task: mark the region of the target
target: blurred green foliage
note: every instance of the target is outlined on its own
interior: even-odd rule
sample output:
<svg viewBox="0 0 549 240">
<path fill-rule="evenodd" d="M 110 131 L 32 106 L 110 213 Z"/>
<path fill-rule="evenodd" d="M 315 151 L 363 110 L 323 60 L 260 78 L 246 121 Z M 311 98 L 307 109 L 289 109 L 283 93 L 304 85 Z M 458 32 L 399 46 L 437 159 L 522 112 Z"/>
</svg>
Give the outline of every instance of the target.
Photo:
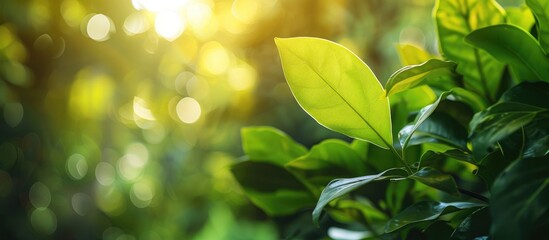
<svg viewBox="0 0 549 240">
<path fill-rule="evenodd" d="M 194 239 L 274 239 L 297 230 L 285 225 L 283 218 L 275 224 L 249 202 L 227 168 L 242 155 L 239 133 L 242 126 L 271 125 L 283 130 L 308 147 L 327 137 L 341 137 L 319 126 L 299 108 L 283 78 L 273 37 L 314 36 L 337 41 L 359 55 L 382 80 L 399 67 L 394 46 L 397 42 L 410 42 L 436 53 L 430 9 L 433 3 L 428 0 L 401 1 L 397 0 L 344 1 L 312 0 L 195 0 L 179 1 L 161 0 L 92 1 L 70 0 L 5 0 L 0 5 L 0 216 L 0 235 L 9 239 Z"/>
</svg>

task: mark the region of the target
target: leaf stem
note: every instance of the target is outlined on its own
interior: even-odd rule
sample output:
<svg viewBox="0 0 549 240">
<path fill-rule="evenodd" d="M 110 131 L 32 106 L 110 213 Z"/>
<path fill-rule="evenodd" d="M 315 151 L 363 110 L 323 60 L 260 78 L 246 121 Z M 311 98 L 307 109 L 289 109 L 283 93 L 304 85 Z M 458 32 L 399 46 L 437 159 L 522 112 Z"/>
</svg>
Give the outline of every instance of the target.
<svg viewBox="0 0 549 240">
<path fill-rule="evenodd" d="M 391 145 L 390 148 L 393 153 L 397 156 L 400 161 L 404 166 L 409 174 L 412 174 L 413 172 L 411 168 L 406 162 L 405 158 L 404 151 L 403 151 L 402 155 L 396 150 L 394 146 Z"/>
<path fill-rule="evenodd" d="M 460 187 L 458 187 L 458 191 L 463 194 L 471 197 L 477 199 L 486 203 L 489 203 L 489 199 L 486 197 L 477 193 L 470 191 L 467 190 Z"/>
</svg>

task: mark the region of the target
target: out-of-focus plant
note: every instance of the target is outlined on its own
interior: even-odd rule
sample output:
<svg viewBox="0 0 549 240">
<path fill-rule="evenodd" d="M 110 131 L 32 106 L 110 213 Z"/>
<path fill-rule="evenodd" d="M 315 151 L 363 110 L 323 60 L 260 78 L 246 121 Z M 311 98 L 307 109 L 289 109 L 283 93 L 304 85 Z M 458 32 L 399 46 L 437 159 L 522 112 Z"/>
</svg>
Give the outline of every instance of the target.
<svg viewBox="0 0 549 240">
<path fill-rule="evenodd" d="M 242 144 L 248 160 L 235 164 L 231 170 L 252 201 L 272 217 L 297 216 L 302 212 L 312 214 L 312 221 L 301 221 L 293 238 L 311 238 L 305 230 L 315 224 L 330 237 L 336 239 L 532 239 L 548 235 L 549 195 L 549 64 L 549 18 L 549 0 L 526 0 L 527 7 L 504 9 L 493 0 L 470 1 L 439 0 L 434 11 L 441 57 L 410 45 L 399 45 L 401 58 L 407 65 L 394 73 L 383 86 L 368 66 L 349 50 L 336 43 L 317 38 L 275 38 L 286 79 L 298 104 L 321 125 L 355 139 L 351 142 L 329 139 L 307 149 L 284 133 L 271 127 L 251 127 L 242 129 Z"/>
</svg>

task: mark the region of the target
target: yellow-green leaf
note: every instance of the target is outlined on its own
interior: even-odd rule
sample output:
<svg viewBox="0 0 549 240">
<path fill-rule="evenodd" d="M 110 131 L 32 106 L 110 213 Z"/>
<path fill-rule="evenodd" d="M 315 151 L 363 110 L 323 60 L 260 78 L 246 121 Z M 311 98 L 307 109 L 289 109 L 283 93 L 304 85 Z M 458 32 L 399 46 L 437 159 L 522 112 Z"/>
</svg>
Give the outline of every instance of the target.
<svg viewBox="0 0 549 240">
<path fill-rule="evenodd" d="M 354 54 L 341 45 L 323 39 L 299 38 L 275 39 L 280 55 L 286 79 L 297 101 L 304 110 L 318 122 L 325 127 L 352 137 L 367 141 L 386 149 L 392 146 L 392 136 L 389 103 L 383 88 L 369 67 Z"/>
</svg>

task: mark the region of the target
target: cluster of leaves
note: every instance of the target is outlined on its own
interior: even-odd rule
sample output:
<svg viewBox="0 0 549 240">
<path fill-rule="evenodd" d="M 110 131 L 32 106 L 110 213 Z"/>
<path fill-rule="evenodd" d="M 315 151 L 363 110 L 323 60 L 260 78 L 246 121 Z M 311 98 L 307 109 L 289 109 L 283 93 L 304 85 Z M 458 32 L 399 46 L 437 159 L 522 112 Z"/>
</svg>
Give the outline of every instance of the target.
<svg viewBox="0 0 549 240">
<path fill-rule="evenodd" d="M 297 101 L 304 110 L 320 124 L 355 139 L 350 143 L 334 139 L 326 140 L 308 150 L 281 131 L 268 127 L 245 128 L 242 132 L 243 149 L 249 159 L 233 166 L 232 171 L 253 203 L 273 217 L 312 212 L 312 221 L 327 231 L 330 237 L 340 239 L 474 239 L 529 239 L 548 231 L 549 221 L 549 77 L 549 0 L 527 0 L 524 7 L 504 9 L 492 0 L 467 1 L 463 0 L 441 0 L 436 3 L 435 13 L 441 56 L 436 56 L 411 45 L 399 45 L 398 49 L 405 67 L 394 73 L 383 87 L 368 66 L 349 50 L 330 41 L 313 38 L 276 39 L 286 79 Z"/>
</svg>

